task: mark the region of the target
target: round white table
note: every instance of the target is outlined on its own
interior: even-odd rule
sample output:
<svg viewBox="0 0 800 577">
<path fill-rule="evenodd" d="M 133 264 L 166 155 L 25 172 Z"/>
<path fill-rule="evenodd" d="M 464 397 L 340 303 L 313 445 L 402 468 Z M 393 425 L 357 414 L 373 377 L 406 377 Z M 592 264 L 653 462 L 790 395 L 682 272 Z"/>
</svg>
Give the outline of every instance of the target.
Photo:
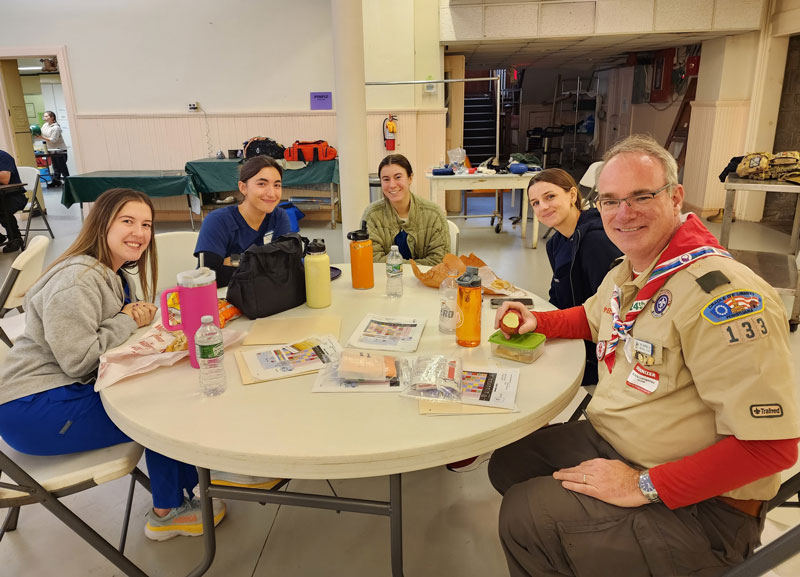
<svg viewBox="0 0 800 577">
<path fill-rule="evenodd" d="M 207 468 L 260 476 L 311 479 L 353 478 L 391 475 L 391 500 L 374 510 L 357 505 L 358 500 L 339 500 L 329 497 L 294 504 L 388 515 L 392 520 L 392 563 L 394 576 L 403 574 L 400 535 L 400 473 L 424 469 L 478 455 L 514 442 L 547 423 L 567 406 L 578 390 L 583 371 L 585 350 L 582 341 L 564 340 L 548 341 L 543 355 L 530 365 L 491 356 L 488 338 L 493 332 L 494 311 L 485 298 L 482 316 L 482 344 L 474 349 L 457 346 L 455 336 L 438 332 L 439 290 L 424 286 L 414 276 L 410 266 L 404 266 L 404 295 L 394 300 L 385 296 L 385 264 L 375 264 L 375 288 L 368 290 L 352 289 L 349 265 L 337 265 L 344 273 L 332 283 L 332 305 L 325 309 L 310 309 L 305 305 L 283 312 L 281 316 L 337 315 L 341 317 L 340 341 L 343 346 L 366 313 L 422 317 L 428 319 L 416 354 L 443 354 L 461 357 L 464 368 L 513 367 L 520 370 L 516 413 L 445 416 L 420 415 L 417 401 L 391 393 L 311 393 L 315 374 L 243 386 L 232 350 L 226 351 L 227 392 L 208 399 L 199 394 L 198 372 L 190 367 L 188 360 L 125 380 L 101 391 L 103 403 L 112 420 L 136 442 L 172 458 L 198 466 L 201 473 L 201 491 L 207 489 Z M 269 499 L 255 497 L 260 491 L 213 486 L 204 493 L 216 496 L 287 503 L 283 492 L 271 494 Z M 251 322 L 243 318 L 232 322 L 229 327 L 246 332 Z M 552 308 L 547 302 L 533 295 L 536 310 Z M 212 541 L 214 531 L 205 531 Z M 192 575 L 204 573 L 199 567 Z"/>
</svg>

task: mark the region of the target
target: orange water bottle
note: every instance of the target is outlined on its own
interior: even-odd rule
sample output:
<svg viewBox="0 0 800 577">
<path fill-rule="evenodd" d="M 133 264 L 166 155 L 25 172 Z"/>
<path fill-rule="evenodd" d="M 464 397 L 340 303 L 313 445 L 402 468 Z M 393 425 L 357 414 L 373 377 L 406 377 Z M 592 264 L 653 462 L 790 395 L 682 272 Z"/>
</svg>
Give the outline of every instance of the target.
<svg viewBox="0 0 800 577">
<path fill-rule="evenodd" d="M 474 347 L 479 345 L 481 341 L 481 316 L 482 300 L 481 281 L 477 267 L 467 267 L 466 272 L 457 279 L 458 290 L 457 303 L 456 341 L 458 345 L 466 347 Z"/>
<path fill-rule="evenodd" d="M 350 254 L 352 285 L 354 289 L 370 289 L 374 287 L 373 255 L 372 242 L 369 238 L 366 225 L 366 221 L 362 221 L 362 229 L 347 233 L 347 238 L 351 240 L 350 247 Z"/>
</svg>

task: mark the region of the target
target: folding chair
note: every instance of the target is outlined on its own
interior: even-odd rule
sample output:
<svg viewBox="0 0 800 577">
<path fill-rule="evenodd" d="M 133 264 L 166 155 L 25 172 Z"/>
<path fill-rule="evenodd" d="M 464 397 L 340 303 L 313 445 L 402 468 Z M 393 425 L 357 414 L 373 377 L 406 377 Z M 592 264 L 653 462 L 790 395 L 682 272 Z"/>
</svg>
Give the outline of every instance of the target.
<svg viewBox="0 0 800 577">
<path fill-rule="evenodd" d="M 598 161 L 591 164 L 587 169 L 580 181 L 579 185 L 588 189 L 588 191 L 584 196 L 584 207 L 593 207 L 595 203 L 597 195 L 596 183 L 597 173 L 602 165 L 603 161 Z"/>
<path fill-rule="evenodd" d="M 589 190 L 583 196 L 583 209 L 594 207 L 597 195 L 596 182 L 597 173 L 603 162 L 601 161 L 596 161 L 590 165 L 578 183 L 580 187 Z M 547 239 L 553 228 L 548 227 L 543 236 L 543 239 Z"/>
<path fill-rule="evenodd" d="M 134 490 L 137 481 L 150 491 L 149 480 L 136 466 L 143 452 L 142 447 L 132 442 L 96 450 L 59 456 L 34 456 L 21 454 L 12 449 L 0 439 L 0 508 L 10 508 L 0 530 L 0 541 L 7 532 L 16 530 L 21 506 L 40 503 L 80 537 L 130 577 L 148 577 L 123 554 L 125 546 Z M 117 550 L 58 499 L 121 477 L 129 473 L 131 477 L 119 546 Z"/>
<path fill-rule="evenodd" d="M 175 286 L 177 273 L 197 268 L 197 259 L 194 255 L 194 250 L 199 236 L 198 232 L 190 231 L 163 232 L 153 236 L 158 254 L 158 285 L 156 290 L 159 294 L 165 289 Z"/>
<path fill-rule="evenodd" d="M 579 420 L 581 416 L 585 416 L 585 412 L 594 392 L 596 385 L 588 385 L 584 387 L 580 387 L 581 391 L 586 393 L 585 395 L 570 417 L 567 422 L 571 422 Z"/>
<path fill-rule="evenodd" d="M 148 577 L 125 556 L 124 551 L 135 485 L 137 481 L 150 491 L 150 481 L 136 466 L 144 450 L 140 445 L 130 442 L 96 450 L 57 456 L 35 456 L 22 454 L 11 448 L 0 437 L 0 508 L 10 508 L 0 529 L 0 541 L 7 532 L 16 531 L 21 506 L 40 503 L 67 526 L 126 574 L 131 577 Z M 118 550 L 112 546 L 58 499 L 119 478 L 127 474 L 131 475 L 124 520 Z M 0 344 L 0 363 L 10 351 Z"/>
<path fill-rule="evenodd" d="M 450 249 L 451 254 L 458 255 L 458 248 L 460 233 L 459 229 L 456 224 L 449 220 L 447 220 L 450 239 Z"/>
<path fill-rule="evenodd" d="M 40 182 L 40 175 L 38 169 L 31 167 L 22 166 L 17 168 L 21 179 L 26 184 L 25 188 L 28 195 L 29 204 L 22 212 L 27 214 L 27 219 L 25 231 L 22 235 L 22 249 L 26 248 L 30 232 L 45 231 L 49 232 L 51 238 L 54 238 L 54 234 L 50 226 L 45 213 L 39 202 L 38 197 Z M 31 228 L 31 222 L 33 218 L 39 216 L 43 219 L 46 228 Z"/>
<path fill-rule="evenodd" d="M 4 317 L 10 310 L 15 309 L 22 312 L 22 308 L 24 295 L 40 275 L 43 269 L 45 254 L 50 241 L 47 237 L 37 236 L 23 252 L 15 258 L 7 275 L 0 289 L 0 318 Z M 10 347 L 12 344 L 11 340 L 2 328 L 0 328 L 0 340 Z"/>
<path fill-rule="evenodd" d="M 760 576 L 796 555 L 800 552 L 800 525 L 797 525 L 773 541 L 760 548 L 750 557 L 724 574 L 723 577 L 753 577 Z M 771 510 L 777 507 L 800 507 L 800 473 L 793 476 L 782 484 L 777 495 L 769 502 L 767 508 Z M 798 496 L 798 501 L 787 501 L 794 496 Z"/>
</svg>

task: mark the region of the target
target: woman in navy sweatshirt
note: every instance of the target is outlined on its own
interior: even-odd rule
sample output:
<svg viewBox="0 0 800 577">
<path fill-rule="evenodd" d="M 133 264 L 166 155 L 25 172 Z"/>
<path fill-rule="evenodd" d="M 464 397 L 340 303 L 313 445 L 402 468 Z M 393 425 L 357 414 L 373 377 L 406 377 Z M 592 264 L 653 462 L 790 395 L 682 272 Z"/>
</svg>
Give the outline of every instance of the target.
<svg viewBox="0 0 800 577">
<path fill-rule="evenodd" d="M 594 294 L 613 263 L 622 253 L 608 238 L 604 230 L 599 212 L 594 208 L 583 209 L 581 195 L 577 184 L 570 174 L 561 169 L 553 168 L 536 173 L 531 179 L 528 186 L 529 201 L 538 220 L 556 231 L 547 243 L 546 249 L 553 273 L 549 295 L 550 302 L 560 310 L 581 305 Z M 597 362 L 594 344 L 586 340 L 586 365 L 582 385 L 591 385 L 597 383 Z"/>
</svg>

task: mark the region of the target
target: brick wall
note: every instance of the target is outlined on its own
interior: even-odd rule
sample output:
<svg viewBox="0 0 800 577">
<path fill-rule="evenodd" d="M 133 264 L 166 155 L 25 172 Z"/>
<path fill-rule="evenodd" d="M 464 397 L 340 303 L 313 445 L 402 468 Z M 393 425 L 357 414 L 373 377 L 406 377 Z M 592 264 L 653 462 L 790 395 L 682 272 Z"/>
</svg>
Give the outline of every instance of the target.
<svg viewBox="0 0 800 577">
<path fill-rule="evenodd" d="M 782 92 L 773 152 L 777 152 L 789 150 L 800 150 L 800 36 L 792 36 L 790 40 Z M 786 193 L 767 193 L 762 222 L 767 225 L 790 234 L 797 199 L 797 195 Z"/>
</svg>

